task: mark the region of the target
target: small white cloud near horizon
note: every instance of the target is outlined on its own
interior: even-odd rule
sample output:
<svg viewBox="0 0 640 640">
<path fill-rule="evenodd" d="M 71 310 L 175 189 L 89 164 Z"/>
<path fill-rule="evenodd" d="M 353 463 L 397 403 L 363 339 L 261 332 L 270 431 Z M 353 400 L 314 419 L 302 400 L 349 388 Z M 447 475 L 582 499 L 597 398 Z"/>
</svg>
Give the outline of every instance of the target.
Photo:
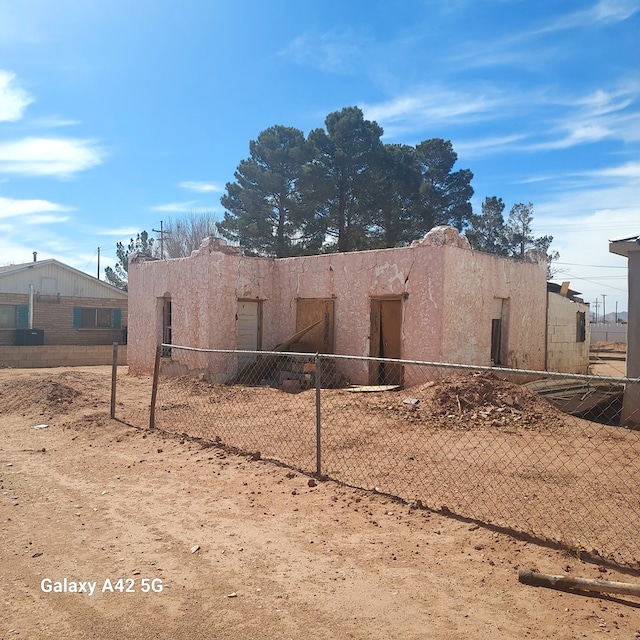
<svg viewBox="0 0 640 640">
<path fill-rule="evenodd" d="M 0 196 L 0 219 L 3 219 L 20 216 L 27 216 L 31 214 L 38 214 L 73 211 L 72 208 L 42 199 L 20 199 L 6 198 Z"/>
<path fill-rule="evenodd" d="M 27 92 L 21 88 L 15 85 L 16 74 L 2 69 L 0 69 L 0 122 L 3 121 L 15 122 L 21 119 L 26 108 L 30 104 L 34 102 L 34 98 Z"/>
<path fill-rule="evenodd" d="M 0 173 L 28 176 L 49 176 L 65 179 L 70 178 L 78 172 L 90 169 L 102 163 L 106 155 L 104 151 L 98 147 L 95 140 L 67 138 L 40 138 L 30 137 L 15 141 L 0 143 Z"/>
<path fill-rule="evenodd" d="M 182 188 L 193 191 L 201 193 L 222 192 L 225 190 L 218 185 L 214 183 L 198 181 L 184 181 L 178 184 Z"/>
<path fill-rule="evenodd" d="M 137 228 L 133 227 L 125 228 L 120 228 L 103 230 L 95 232 L 98 236 L 111 236 L 122 237 L 129 236 L 127 237 L 135 236 L 141 231 Z"/>
<path fill-rule="evenodd" d="M 57 224 L 67 222 L 70 220 L 70 216 L 58 216 L 51 214 L 40 214 L 36 215 L 30 216 L 24 218 L 24 223 L 30 225 L 53 224 Z"/>
</svg>

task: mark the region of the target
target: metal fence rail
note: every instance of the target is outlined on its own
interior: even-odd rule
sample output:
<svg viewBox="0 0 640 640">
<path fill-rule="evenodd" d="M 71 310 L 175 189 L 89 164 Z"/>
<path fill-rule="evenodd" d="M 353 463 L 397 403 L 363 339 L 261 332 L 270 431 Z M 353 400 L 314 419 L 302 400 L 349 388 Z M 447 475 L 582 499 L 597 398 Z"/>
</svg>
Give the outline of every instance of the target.
<svg viewBox="0 0 640 640">
<path fill-rule="evenodd" d="M 417 504 L 555 541 L 571 548 L 596 553 L 621 564 L 640 567 L 640 412 L 624 407 L 625 393 L 638 389 L 639 379 L 587 376 L 397 360 L 307 354 L 206 350 L 171 345 L 171 360 L 162 360 L 154 386 L 152 421 L 156 428 L 209 440 L 358 487 L 380 491 Z M 348 381 L 363 377 L 377 384 L 352 388 Z"/>
</svg>

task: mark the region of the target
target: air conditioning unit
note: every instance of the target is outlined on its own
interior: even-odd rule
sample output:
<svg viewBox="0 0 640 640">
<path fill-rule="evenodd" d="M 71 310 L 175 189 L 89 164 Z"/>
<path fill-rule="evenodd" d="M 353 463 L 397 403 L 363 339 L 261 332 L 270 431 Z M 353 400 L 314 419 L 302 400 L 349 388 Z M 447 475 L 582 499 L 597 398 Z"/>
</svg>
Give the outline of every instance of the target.
<svg viewBox="0 0 640 640">
<path fill-rule="evenodd" d="M 15 342 L 15 346 L 23 346 L 44 345 L 44 329 L 16 329 Z"/>
</svg>

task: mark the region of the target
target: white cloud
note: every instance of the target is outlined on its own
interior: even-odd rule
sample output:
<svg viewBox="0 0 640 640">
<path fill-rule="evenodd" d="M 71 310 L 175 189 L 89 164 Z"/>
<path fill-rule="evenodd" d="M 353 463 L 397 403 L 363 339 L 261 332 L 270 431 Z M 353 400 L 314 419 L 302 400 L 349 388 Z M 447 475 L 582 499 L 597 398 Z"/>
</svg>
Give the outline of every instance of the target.
<svg viewBox="0 0 640 640">
<path fill-rule="evenodd" d="M 152 211 L 166 212 L 185 213 L 189 213 L 193 211 L 198 202 L 196 199 L 191 201 L 181 202 L 175 202 L 158 205 L 151 207 Z"/>
<path fill-rule="evenodd" d="M 61 178 L 68 178 L 81 171 L 89 169 L 102 163 L 106 154 L 93 140 L 69 138 L 43 138 L 29 137 L 17 141 L 0 143 L 0 173 L 28 176 L 53 176 Z"/>
<path fill-rule="evenodd" d="M 0 69 L 0 121 L 16 121 L 21 119 L 26 108 L 34 99 L 23 89 L 15 85 L 15 73 Z"/>
<path fill-rule="evenodd" d="M 16 199 L 0 197 L 0 219 L 22 216 L 28 216 L 31 214 L 39 214 L 55 212 L 64 212 L 72 210 L 72 208 L 45 200 L 39 199 Z"/>
<path fill-rule="evenodd" d="M 222 192 L 223 188 L 218 185 L 214 183 L 203 182 L 193 181 L 184 181 L 179 184 L 180 187 L 189 190 L 202 193 L 218 192 Z"/>
</svg>

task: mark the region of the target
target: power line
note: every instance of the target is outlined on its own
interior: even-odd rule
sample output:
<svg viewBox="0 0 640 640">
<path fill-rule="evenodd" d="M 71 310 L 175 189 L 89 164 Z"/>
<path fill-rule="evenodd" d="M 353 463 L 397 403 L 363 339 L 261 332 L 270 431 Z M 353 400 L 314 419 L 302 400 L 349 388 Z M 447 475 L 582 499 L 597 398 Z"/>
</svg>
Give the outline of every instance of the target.
<svg viewBox="0 0 640 640">
<path fill-rule="evenodd" d="M 627 269 L 626 265 L 617 266 L 607 265 L 591 265 L 587 264 L 569 263 L 563 262 L 553 261 L 553 264 L 573 266 L 577 266 L 597 268 L 604 268 L 623 269 Z"/>
</svg>

